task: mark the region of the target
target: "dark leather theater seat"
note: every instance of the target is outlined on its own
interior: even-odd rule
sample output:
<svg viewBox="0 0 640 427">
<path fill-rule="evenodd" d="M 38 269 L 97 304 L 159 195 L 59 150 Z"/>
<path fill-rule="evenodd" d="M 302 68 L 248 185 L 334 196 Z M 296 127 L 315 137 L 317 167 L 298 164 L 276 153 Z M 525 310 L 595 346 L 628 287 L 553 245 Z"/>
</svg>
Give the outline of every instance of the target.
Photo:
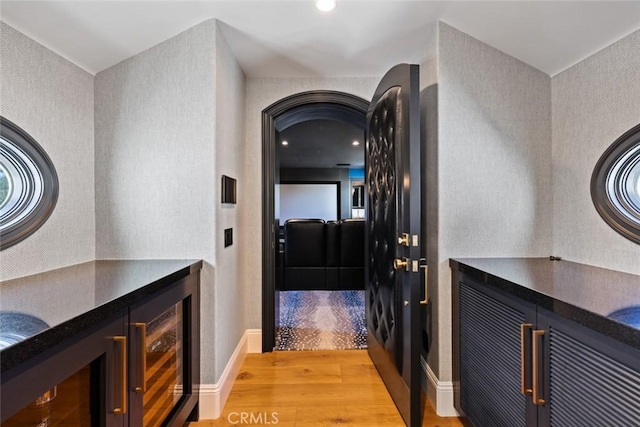
<svg viewBox="0 0 640 427">
<path fill-rule="evenodd" d="M 285 222 L 284 229 L 284 260 L 280 266 L 278 276 L 283 277 L 282 286 L 278 289 L 287 290 L 331 290 L 364 289 L 364 219 L 351 219 L 325 222 L 318 219 L 290 219 Z"/>
<path fill-rule="evenodd" d="M 326 233 L 324 221 L 319 219 L 290 219 L 285 222 L 284 281 L 284 290 L 292 289 L 301 290 L 326 289 Z"/>
<path fill-rule="evenodd" d="M 364 258 L 365 254 L 364 241 L 364 220 L 360 219 L 346 219 L 341 221 L 340 230 L 340 254 L 339 285 L 340 289 L 364 289 Z"/>
</svg>

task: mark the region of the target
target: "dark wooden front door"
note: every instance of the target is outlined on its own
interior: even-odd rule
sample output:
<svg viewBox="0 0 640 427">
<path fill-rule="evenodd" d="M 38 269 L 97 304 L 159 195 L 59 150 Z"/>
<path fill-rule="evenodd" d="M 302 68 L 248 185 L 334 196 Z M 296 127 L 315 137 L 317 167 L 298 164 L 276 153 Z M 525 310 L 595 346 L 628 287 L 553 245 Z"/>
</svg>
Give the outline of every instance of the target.
<svg viewBox="0 0 640 427">
<path fill-rule="evenodd" d="M 365 167 L 367 192 L 366 209 L 367 230 L 365 236 L 368 253 L 365 262 L 366 317 L 368 329 L 368 348 L 369 354 L 407 425 L 411 427 L 421 425 L 420 372 L 419 357 L 421 348 L 419 248 L 420 234 L 420 167 L 419 70 L 417 65 L 401 64 L 391 69 L 380 82 L 370 105 L 367 116 Z"/>
</svg>

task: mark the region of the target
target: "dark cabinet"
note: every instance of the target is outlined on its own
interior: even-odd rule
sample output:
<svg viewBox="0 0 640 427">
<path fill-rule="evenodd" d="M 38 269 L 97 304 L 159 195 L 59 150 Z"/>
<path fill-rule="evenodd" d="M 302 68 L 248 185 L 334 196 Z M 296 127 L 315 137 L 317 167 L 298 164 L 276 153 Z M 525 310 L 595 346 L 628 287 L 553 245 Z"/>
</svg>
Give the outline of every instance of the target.
<svg viewBox="0 0 640 427">
<path fill-rule="evenodd" d="M 482 283 L 463 273 L 454 271 L 454 381 L 460 385 L 455 397 L 455 405 L 475 427 L 529 427 L 640 426 L 640 351 L 632 347 L 505 292 Z"/>
<path fill-rule="evenodd" d="M 459 304 L 458 308 L 459 330 L 459 376 L 461 385 L 458 405 L 462 410 L 477 426 L 504 427 L 522 427 L 536 424 L 536 408 L 526 394 L 521 393 L 523 385 L 530 388 L 527 378 L 523 376 L 525 369 L 529 367 L 530 359 L 521 357 L 523 328 L 526 336 L 526 331 L 535 321 L 535 306 L 509 296 L 476 286 L 473 282 L 467 281 L 459 283 Z"/>
<path fill-rule="evenodd" d="M 165 425 L 183 425 L 193 410 L 198 400 L 199 364 L 199 349 L 196 345 L 198 331 L 197 323 L 199 308 L 197 283 L 195 277 L 190 276 L 178 282 L 166 291 L 149 301 L 131 309 L 129 316 L 130 356 L 130 413 L 131 425 L 150 427 Z"/>
<path fill-rule="evenodd" d="M 538 406 L 540 426 L 640 426 L 640 353 L 603 335 L 542 309 L 538 309 L 537 323 L 540 357 L 538 374 L 544 386 L 542 398 L 546 403 Z"/>
<path fill-rule="evenodd" d="M 52 426 L 77 427 L 127 427 L 182 426 L 187 421 L 197 420 L 199 379 L 199 270 L 159 288 L 148 289 L 148 293 L 98 325 L 83 329 L 74 336 L 2 374 L 2 396 L 1 423 L 3 427 L 29 427 Z"/>
<path fill-rule="evenodd" d="M 120 427 L 128 425 L 127 412 L 127 338 L 125 334 L 125 316 L 121 315 L 108 322 L 93 329 L 87 336 L 79 337 L 71 343 L 66 344 L 64 348 L 42 358 L 37 358 L 22 369 L 9 372 L 3 376 L 2 391 L 2 427 L 54 426 L 75 427 L 97 426 Z"/>
</svg>

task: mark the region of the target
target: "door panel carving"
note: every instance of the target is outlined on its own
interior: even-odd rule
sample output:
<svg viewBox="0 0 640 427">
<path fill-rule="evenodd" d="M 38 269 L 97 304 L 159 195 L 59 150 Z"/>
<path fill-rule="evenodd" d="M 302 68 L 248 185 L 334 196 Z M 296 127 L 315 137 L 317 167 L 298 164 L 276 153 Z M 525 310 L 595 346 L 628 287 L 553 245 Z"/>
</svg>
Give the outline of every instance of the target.
<svg viewBox="0 0 640 427">
<path fill-rule="evenodd" d="M 417 427 L 421 425 L 422 404 L 425 400 L 421 394 L 420 342 L 421 320 L 419 259 L 426 256 L 418 244 L 420 233 L 421 174 L 420 161 L 422 148 L 420 144 L 419 69 L 417 65 L 398 64 L 387 72 L 378 85 L 367 112 L 365 163 L 366 194 L 365 203 L 367 228 L 365 234 L 367 255 L 365 259 L 365 285 L 368 353 L 399 411 L 408 427 Z M 406 239 L 399 241 L 401 234 Z"/>
<path fill-rule="evenodd" d="M 398 118 L 402 117 L 401 87 L 393 87 L 386 91 L 375 106 L 369 125 L 367 147 L 369 161 L 367 166 L 369 235 L 369 275 L 371 284 L 367 296 L 369 327 L 378 342 L 388 352 L 391 359 L 395 361 L 398 372 L 402 371 L 402 357 L 398 350 L 402 348 L 402 338 L 398 303 L 402 300 L 401 288 L 397 283 L 396 272 L 393 267 L 393 261 L 396 256 L 396 239 L 398 235 L 397 218 L 398 202 L 397 198 L 396 157 L 396 139 L 401 133 L 398 128 Z"/>
</svg>

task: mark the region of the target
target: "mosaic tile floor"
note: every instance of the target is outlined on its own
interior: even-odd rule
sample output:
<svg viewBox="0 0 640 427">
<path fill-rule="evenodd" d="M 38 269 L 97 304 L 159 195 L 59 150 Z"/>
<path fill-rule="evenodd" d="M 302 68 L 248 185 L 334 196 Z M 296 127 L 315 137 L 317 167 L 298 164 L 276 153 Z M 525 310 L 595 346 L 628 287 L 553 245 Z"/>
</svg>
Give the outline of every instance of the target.
<svg viewBox="0 0 640 427">
<path fill-rule="evenodd" d="M 276 328 L 276 350 L 330 350 L 361 349 L 366 348 L 366 329 L 364 307 L 364 291 L 285 291 L 280 293 L 280 314 Z"/>
</svg>

